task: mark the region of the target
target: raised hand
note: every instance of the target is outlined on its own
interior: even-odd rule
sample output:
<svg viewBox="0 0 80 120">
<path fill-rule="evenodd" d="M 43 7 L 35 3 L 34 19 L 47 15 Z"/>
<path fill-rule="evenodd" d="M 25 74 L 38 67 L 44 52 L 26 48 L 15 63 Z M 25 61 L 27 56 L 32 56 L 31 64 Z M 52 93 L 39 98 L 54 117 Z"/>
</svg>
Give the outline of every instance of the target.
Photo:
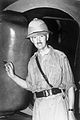
<svg viewBox="0 0 80 120">
<path fill-rule="evenodd" d="M 14 66 L 12 62 L 9 62 L 5 64 L 5 68 L 7 73 L 9 77 L 13 79 L 14 75 L 15 75 L 14 72 Z"/>
</svg>

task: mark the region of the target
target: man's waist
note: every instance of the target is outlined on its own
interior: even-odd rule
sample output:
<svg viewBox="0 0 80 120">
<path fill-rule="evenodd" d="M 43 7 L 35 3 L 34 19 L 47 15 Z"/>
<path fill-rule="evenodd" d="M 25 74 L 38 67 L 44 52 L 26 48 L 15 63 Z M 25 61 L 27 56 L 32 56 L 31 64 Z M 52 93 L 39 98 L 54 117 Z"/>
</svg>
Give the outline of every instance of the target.
<svg viewBox="0 0 80 120">
<path fill-rule="evenodd" d="M 51 89 L 45 90 L 38 92 L 33 93 L 36 95 L 36 98 L 45 97 L 47 97 L 51 95 L 55 95 L 59 93 L 61 93 L 61 89 L 57 88 L 53 88 Z"/>
</svg>

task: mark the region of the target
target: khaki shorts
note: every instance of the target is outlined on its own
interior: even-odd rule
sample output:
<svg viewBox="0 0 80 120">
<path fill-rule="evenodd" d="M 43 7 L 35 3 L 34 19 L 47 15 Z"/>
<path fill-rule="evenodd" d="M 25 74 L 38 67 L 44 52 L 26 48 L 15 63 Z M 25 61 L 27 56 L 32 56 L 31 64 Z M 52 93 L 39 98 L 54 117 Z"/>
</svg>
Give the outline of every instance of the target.
<svg viewBox="0 0 80 120">
<path fill-rule="evenodd" d="M 59 94 L 46 97 L 41 98 L 37 98 L 35 101 L 33 111 L 33 119 L 31 120 L 68 120 L 68 116 L 67 107 L 65 100 L 66 99 L 63 99 L 62 93 L 59 93 Z"/>
</svg>

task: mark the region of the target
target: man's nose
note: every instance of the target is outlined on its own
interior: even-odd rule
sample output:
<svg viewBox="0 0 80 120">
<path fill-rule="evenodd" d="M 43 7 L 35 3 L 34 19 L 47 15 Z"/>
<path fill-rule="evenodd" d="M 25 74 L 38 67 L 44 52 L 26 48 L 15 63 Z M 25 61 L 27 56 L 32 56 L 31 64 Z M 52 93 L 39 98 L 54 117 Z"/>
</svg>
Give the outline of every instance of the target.
<svg viewBox="0 0 80 120">
<path fill-rule="evenodd" d="M 37 36 L 37 40 L 40 41 L 41 41 L 40 36 Z"/>
</svg>

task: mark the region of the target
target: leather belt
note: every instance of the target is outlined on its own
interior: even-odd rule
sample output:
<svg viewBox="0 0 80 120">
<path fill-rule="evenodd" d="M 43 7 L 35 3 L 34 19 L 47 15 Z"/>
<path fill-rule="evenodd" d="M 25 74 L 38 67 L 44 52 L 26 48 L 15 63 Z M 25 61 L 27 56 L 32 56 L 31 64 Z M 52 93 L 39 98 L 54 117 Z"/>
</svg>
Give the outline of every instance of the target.
<svg viewBox="0 0 80 120">
<path fill-rule="evenodd" d="M 36 97 L 38 98 L 43 97 L 47 97 L 51 95 L 55 95 L 59 93 L 61 93 L 61 89 L 57 88 L 51 88 L 53 89 L 44 90 L 39 92 L 35 92 Z"/>
</svg>

